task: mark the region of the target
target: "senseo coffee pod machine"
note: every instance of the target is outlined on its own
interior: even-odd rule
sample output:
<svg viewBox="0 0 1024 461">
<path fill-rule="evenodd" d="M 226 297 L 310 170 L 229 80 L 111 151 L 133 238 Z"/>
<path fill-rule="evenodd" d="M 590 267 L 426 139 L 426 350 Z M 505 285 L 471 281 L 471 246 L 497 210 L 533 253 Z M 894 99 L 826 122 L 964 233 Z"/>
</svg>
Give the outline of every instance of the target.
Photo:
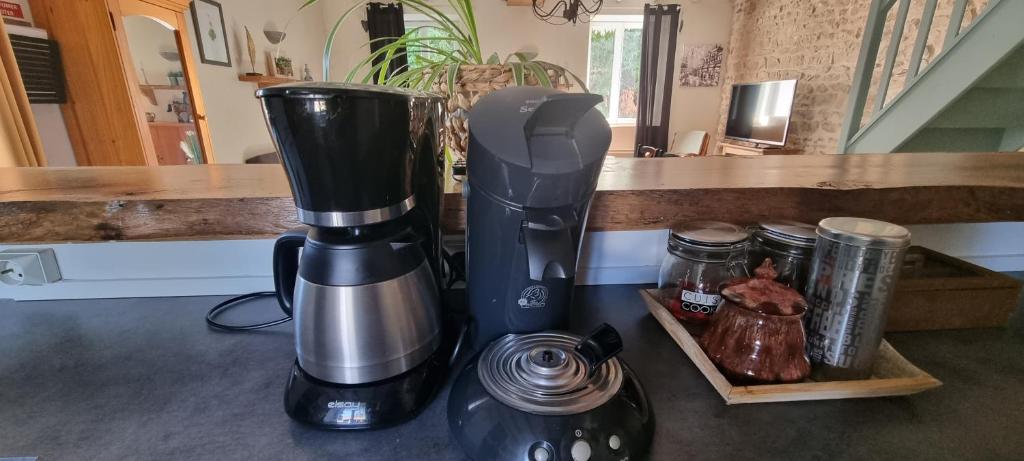
<svg viewBox="0 0 1024 461">
<path fill-rule="evenodd" d="M 588 210 L 611 138 L 610 129 L 604 117 L 594 106 L 602 101 L 600 95 L 581 93 L 565 93 L 550 89 L 533 87 L 516 87 L 492 93 L 477 102 L 469 118 L 467 232 L 467 303 L 472 320 L 471 337 L 473 350 L 478 350 L 504 334 L 533 332 L 550 329 L 566 329 L 579 249 Z"/>
<path fill-rule="evenodd" d="M 442 100 L 423 93 L 376 86 L 304 83 L 269 87 L 258 91 L 269 127 L 289 179 L 300 221 L 311 226 L 310 230 L 292 231 L 281 236 L 274 247 L 274 277 L 280 304 L 294 316 L 296 357 L 284 398 L 287 414 L 302 422 L 333 429 L 358 429 L 388 426 L 414 417 L 432 398 L 445 379 L 449 349 L 439 297 L 440 241 L 439 237 Z"/>
<path fill-rule="evenodd" d="M 455 439 L 470 458 L 480 460 L 572 461 L 642 459 L 648 451 L 653 436 L 654 418 L 646 395 L 635 374 L 616 355 L 622 348 L 621 337 L 606 324 L 586 337 L 566 333 L 577 260 L 588 210 L 612 135 L 604 117 L 594 106 L 602 100 L 599 95 L 563 93 L 552 89 L 519 87 L 494 92 L 478 101 L 469 115 L 467 250 L 467 303 L 472 322 L 472 349 L 480 351 L 459 374 L 449 396 L 447 417 Z"/>
</svg>

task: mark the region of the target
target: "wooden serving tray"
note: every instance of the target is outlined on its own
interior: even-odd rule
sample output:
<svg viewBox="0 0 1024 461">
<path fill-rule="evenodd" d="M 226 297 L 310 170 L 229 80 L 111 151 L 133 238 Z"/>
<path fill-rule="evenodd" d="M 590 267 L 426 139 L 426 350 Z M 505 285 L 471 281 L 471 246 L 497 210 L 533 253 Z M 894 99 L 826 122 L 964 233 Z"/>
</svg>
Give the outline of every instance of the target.
<svg viewBox="0 0 1024 461">
<path fill-rule="evenodd" d="M 640 290 L 648 309 L 679 346 L 704 375 L 728 405 L 736 404 L 877 397 L 907 395 L 938 387 L 942 383 L 904 358 L 883 339 L 871 378 L 866 380 L 821 382 L 807 381 L 799 383 L 740 386 L 732 385 L 711 361 L 694 338 L 657 300 L 655 290 Z"/>
</svg>

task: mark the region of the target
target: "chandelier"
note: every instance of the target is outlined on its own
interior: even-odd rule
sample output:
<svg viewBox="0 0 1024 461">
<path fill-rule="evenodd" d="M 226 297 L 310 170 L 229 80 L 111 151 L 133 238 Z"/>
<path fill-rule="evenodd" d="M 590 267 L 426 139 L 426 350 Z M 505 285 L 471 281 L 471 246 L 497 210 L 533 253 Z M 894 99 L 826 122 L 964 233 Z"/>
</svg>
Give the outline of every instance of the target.
<svg viewBox="0 0 1024 461">
<path fill-rule="evenodd" d="M 589 22 L 591 17 L 599 11 L 604 0 L 533 0 L 533 9 L 535 16 L 549 23 L 558 25 L 565 24 L 570 22 L 574 24 L 581 22 L 585 23 Z M 545 3 L 551 3 L 551 7 L 546 7 Z"/>
</svg>

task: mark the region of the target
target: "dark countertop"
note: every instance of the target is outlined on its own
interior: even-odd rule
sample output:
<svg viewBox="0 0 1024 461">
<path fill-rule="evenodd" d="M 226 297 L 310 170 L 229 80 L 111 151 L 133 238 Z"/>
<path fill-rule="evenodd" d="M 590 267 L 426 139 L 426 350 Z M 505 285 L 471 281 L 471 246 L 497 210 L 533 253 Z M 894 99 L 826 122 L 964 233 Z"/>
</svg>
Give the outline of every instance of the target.
<svg viewBox="0 0 1024 461">
<path fill-rule="evenodd" d="M 208 331 L 202 318 L 218 297 L 33 302 L 0 301 L 0 456 L 39 456 L 41 460 L 62 459 L 461 459 L 462 455 L 448 432 L 445 416 L 446 390 L 413 422 L 381 431 L 339 433 L 316 430 L 293 423 L 282 410 L 282 393 L 293 354 L 290 324 L 259 332 L 231 334 Z M 946 384 L 938 389 L 907 397 L 726 406 L 703 376 L 648 313 L 634 286 L 580 287 L 572 330 L 585 333 L 604 320 L 619 329 L 627 345 L 622 356 L 640 376 L 652 401 L 657 420 L 652 459 L 792 459 L 796 458 L 977 459 L 1024 459 L 1024 391 L 1024 320 L 1019 310 L 1008 329 L 994 329 L 893 334 L 886 337 L 907 358 Z M 265 299 L 250 308 L 269 317 L 278 313 L 273 300 Z"/>
</svg>

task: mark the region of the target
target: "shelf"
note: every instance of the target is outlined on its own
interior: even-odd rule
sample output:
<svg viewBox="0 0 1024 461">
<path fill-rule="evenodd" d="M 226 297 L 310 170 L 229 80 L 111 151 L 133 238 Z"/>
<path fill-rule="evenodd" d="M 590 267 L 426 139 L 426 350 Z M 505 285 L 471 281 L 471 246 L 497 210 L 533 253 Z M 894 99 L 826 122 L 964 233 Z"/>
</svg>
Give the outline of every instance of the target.
<svg viewBox="0 0 1024 461">
<path fill-rule="evenodd" d="M 239 81 L 256 83 L 258 88 L 263 88 L 269 86 L 285 83 L 295 82 L 300 81 L 291 77 L 269 76 L 250 76 L 242 74 L 238 76 Z"/>
<path fill-rule="evenodd" d="M 144 90 L 152 89 L 153 90 L 169 90 L 188 91 L 187 87 L 178 85 L 162 85 L 144 84 L 140 84 L 140 88 Z"/>
<path fill-rule="evenodd" d="M 188 88 L 184 86 L 174 85 L 162 85 L 144 84 L 140 84 L 139 87 L 142 93 L 149 101 L 153 105 L 157 105 L 155 94 L 155 90 L 171 90 L 187 92 Z"/>
<path fill-rule="evenodd" d="M 1014 153 L 884 154 L 666 158 L 644 159 L 609 157 L 605 163 L 587 222 L 589 231 L 665 229 L 678 220 L 717 220 L 746 224 L 769 219 L 789 219 L 812 223 L 829 216 L 858 216 L 906 224 L 1008 221 L 1024 221 L 1024 155 Z M 287 180 L 280 165 L 210 165 L 175 167 L 0 168 L 0 229 L 5 229 L 8 244 L 76 241 L 270 238 L 298 224 Z M 442 225 L 448 233 L 465 227 L 465 201 L 455 185 L 446 185 Z"/>
</svg>

